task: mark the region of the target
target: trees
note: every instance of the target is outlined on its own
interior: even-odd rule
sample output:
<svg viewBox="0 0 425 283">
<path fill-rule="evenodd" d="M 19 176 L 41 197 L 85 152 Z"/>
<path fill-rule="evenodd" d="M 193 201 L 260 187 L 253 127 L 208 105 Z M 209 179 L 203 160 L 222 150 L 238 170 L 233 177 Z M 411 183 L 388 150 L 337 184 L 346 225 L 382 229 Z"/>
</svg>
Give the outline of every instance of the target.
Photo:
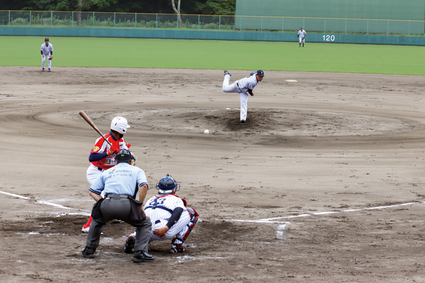
<svg viewBox="0 0 425 283">
<path fill-rule="evenodd" d="M 181 14 L 197 14 L 220 15 L 227 15 L 234 14 L 236 5 L 236 0 L 157 0 L 104 0 L 12 0 L 0 0 L 0 10 L 21 10 L 44 11 L 78 11 L 81 16 L 81 11 L 106 12 L 121 12 L 144 13 L 177 13 L 179 20 L 179 24 L 181 24 Z"/>
<path fill-rule="evenodd" d="M 175 0 L 171 0 L 173 9 L 176 14 L 177 14 L 178 18 L 178 26 L 181 27 L 183 26 L 180 13 L 181 4 L 181 0 L 178 0 L 178 4 L 176 9 Z"/>
</svg>

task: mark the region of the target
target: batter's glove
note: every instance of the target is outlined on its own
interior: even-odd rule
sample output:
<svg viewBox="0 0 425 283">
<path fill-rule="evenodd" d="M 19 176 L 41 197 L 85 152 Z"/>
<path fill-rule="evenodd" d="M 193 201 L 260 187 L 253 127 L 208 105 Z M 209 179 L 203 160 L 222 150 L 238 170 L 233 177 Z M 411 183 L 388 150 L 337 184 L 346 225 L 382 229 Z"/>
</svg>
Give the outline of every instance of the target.
<svg viewBox="0 0 425 283">
<path fill-rule="evenodd" d="M 120 147 L 116 145 L 112 145 L 110 148 L 110 149 L 107 150 L 107 154 L 108 156 L 113 154 L 119 151 L 120 151 Z"/>
</svg>

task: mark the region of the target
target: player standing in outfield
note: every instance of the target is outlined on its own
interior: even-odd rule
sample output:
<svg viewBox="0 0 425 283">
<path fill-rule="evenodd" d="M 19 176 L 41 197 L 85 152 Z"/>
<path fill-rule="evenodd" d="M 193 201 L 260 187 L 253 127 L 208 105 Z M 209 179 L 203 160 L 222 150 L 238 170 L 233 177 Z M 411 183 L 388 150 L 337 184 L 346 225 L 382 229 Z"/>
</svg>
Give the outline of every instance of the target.
<svg viewBox="0 0 425 283">
<path fill-rule="evenodd" d="M 86 258 L 94 258 L 94 254 L 99 244 L 101 233 L 105 224 L 109 221 L 118 217 L 136 228 L 133 262 L 150 262 L 154 260 L 154 257 L 148 253 L 149 236 L 152 224 L 150 220 L 143 211 L 141 206 L 146 196 L 148 188 L 148 184 L 145 172 L 140 168 L 135 166 L 131 166 L 131 162 L 134 158 L 129 150 L 123 149 L 117 153 L 116 159 L 117 165 L 103 172 L 93 183 L 89 191 L 90 196 L 97 202 L 92 211 L 93 219 L 87 238 L 85 247 L 82 251 L 82 256 Z M 139 201 L 135 200 L 137 194 L 139 194 Z M 102 192 L 106 198 L 101 197 Z"/>
<path fill-rule="evenodd" d="M 97 139 L 94 146 L 91 151 L 89 156 L 89 160 L 91 163 L 87 170 L 86 175 L 88 182 L 92 185 L 93 183 L 102 172 L 116 165 L 115 159 L 116 153 L 122 149 L 129 149 L 131 145 L 126 143 L 123 137 L 129 127 L 127 120 L 123 117 L 116 117 L 112 119 L 110 129 L 110 133 L 106 134 L 105 137 L 112 145 L 111 147 L 101 136 Z M 90 224 L 92 219 L 91 215 L 87 222 L 82 228 L 82 232 L 89 232 Z"/>
<path fill-rule="evenodd" d="M 186 248 L 185 241 L 196 224 L 199 216 L 196 210 L 190 207 L 187 207 L 187 201 L 174 194 L 179 190 L 179 186 L 173 178 L 167 174 L 164 178 L 161 179 L 157 185 L 158 194 L 150 198 L 147 202 L 144 208 L 146 215 L 150 218 L 152 225 L 152 229 L 149 241 L 152 241 L 172 239 L 171 244 L 171 253 L 183 253 Z M 132 253 L 135 240 L 135 233 L 131 233 L 127 238 L 125 246 L 125 253 Z"/>
<path fill-rule="evenodd" d="M 53 51 L 53 47 L 51 43 L 49 43 L 49 38 L 45 38 L 45 44 L 44 42 L 41 46 L 42 65 L 42 71 L 46 70 L 45 69 L 45 65 L 46 57 L 48 60 L 48 70 L 50 73 L 51 69 L 52 62 L 53 56 L 52 58 Z"/>
<path fill-rule="evenodd" d="M 306 34 L 306 31 L 301 27 L 297 34 L 299 41 L 299 46 L 300 48 L 302 43 L 302 47 L 304 47 Z"/>
<path fill-rule="evenodd" d="M 263 80 L 264 75 L 264 71 L 260 70 L 253 72 L 247 77 L 236 81 L 232 84 L 230 84 L 230 80 L 231 74 L 225 69 L 224 74 L 223 89 L 222 87 L 223 92 L 234 92 L 239 93 L 240 99 L 240 122 L 245 124 L 247 117 L 247 110 L 248 94 L 254 97 L 253 89 L 257 84 Z"/>
</svg>

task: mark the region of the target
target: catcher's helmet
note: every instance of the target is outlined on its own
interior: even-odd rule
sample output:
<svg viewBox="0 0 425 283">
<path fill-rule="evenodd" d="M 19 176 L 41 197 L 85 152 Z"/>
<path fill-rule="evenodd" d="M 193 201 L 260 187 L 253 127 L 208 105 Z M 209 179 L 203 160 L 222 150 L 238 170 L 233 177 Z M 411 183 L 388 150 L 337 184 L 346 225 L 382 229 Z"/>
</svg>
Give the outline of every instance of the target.
<svg viewBox="0 0 425 283">
<path fill-rule="evenodd" d="M 175 180 L 168 174 L 160 180 L 156 186 L 160 194 L 172 194 L 176 191 L 179 190 L 179 186 Z"/>
<path fill-rule="evenodd" d="M 130 126 L 129 126 L 126 118 L 117 116 L 119 117 L 112 118 L 114 119 L 111 122 L 111 130 L 113 130 L 123 135 L 125 134 L 128 128 L 130 128 Z"/>
<path fill-rule="evenodd" d="M 131 150 L 126 149 L 122 149 L 116 154 L 115 159 L 117 163 L 126 162 L 130 162 L 135 159 L 134 158 L 130 151 Z"/>
<path fill-rule="evenodd" d="M 256 74 L 260 77 L 264 77 L 264 71 L 263 70 L 259 70 L 255 72 L 257 73 Z"/>
</svg>

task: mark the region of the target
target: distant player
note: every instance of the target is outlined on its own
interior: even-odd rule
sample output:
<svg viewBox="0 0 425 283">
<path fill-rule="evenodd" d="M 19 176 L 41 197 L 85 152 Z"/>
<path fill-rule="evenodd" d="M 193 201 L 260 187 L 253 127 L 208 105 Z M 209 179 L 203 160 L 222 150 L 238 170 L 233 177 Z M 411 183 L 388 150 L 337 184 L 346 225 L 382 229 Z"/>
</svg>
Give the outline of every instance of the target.
<svg viewBox="0 0 425 283">
<path fill-rule="evenodd" d="M 304 46 L 306 34 L 306 31 L 301 27 L 297 34 L 299 41 L 299 47 L 301 47 L 301 43 L 303 48 Z"/>
<path fill-rule="evenodd" d="M 91 151 L 89 156 L 89 160 L 91 163 L 87 170 L 86 177 L 91 186 L 93 183 L 102 172 L 116 165 L 115 157 L 117 152 L 123 149 L 128 149 L 132 145 L 127 144 L 123 137 L 129 127 L 127 120 L 123 117 L 116 117 L 112 119 L 110 129 L 110 133 L 106 134 L 105 137 L 112 145 L 111 147 L 101 136 L 97 139 L 94 146 Z M 92 220 L 91 215 L 87 222 L 82 228 L 82 232 L 89 232 L 90 225 Z"/>
<path fill-rule="evenodd" d="M 46 70 L 45 69 L 45 65 L 46 57 L 48 60 L 48 70 L 50 73 L 51 69 L 52 62 L 53 56 L 52 58 L 53 51 L 53 47 L 51 43 L 49 43 L 49 38 L 45 38 L 45 44 L 44 42 L 41 46 L 42 65 L 42 71 Z"/>
<path fill-rule="evenodd" d="M 264 71 L 260 70 L 252 72 L 248 77 L 238 80 L 231 84 L 230 85 L 230 80 L 231 74 L 225 69 L 224 74 L 223 89 L 222 87 L 223 92 L 234 92 L 239 93 L 240 99 L 240 122 L 245 124 L 247 117 L 247 104 L 249 95 L 254 96 L 253 89 L 257 84 L 263 80 L 264 75 Z"/>
<path fill-rule="evenodd" d="M 145 214 L 150 218 L 152 225 L 152 230 L 150 236 L 150 242 L 159 240 L 160 241 L 171 239 L 171 253 L 183 253 L 186 249 L 185 241 L 196 224 L 199 216 L 196 210 L 190 207 L 187 207 L 187 201 L 174 194 L 179 190 L 179 186 L 173 178 L 167 174 L 164 178 L 161 179 L 157 185 L 158 194 L 150 198 L 144 207 Z M 135 239 L 135 233 L 131 233 L 127 238 L 125 246 L 125 253 L 132 253 Z"/>
</svg>

